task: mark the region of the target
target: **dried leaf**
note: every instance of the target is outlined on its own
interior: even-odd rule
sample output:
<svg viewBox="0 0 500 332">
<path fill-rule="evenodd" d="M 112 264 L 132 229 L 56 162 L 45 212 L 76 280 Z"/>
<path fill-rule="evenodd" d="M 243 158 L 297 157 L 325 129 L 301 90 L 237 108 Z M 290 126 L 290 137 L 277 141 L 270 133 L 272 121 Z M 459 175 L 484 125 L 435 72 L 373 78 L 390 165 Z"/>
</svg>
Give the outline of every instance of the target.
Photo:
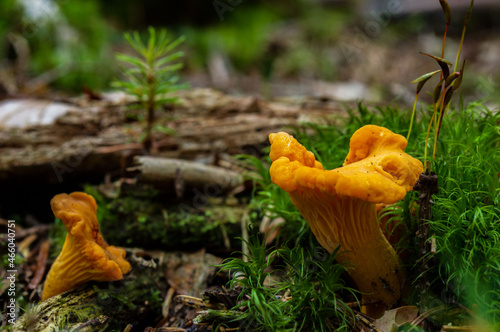
<svg viewBox="0 0 500 332">
<path fill-rule="evenodd" d="M 382 317 L 378 319 L 373 322 L 376 328 L 386 332 L 390 332 L 397 331 L 399 326 L 408 323 L 412 322 L 416 317 L 417 319 L 419 309 L 415 306 L 405 306 L 394 309 L 386 311 Z"/>
<path fill-rule="evenodd" d="M 205 250 L 201 250 L 193 253 L 170 253 L 166 254 L 165 276 L 170 286 L 176 288 L 178 294 L 190 295 L 195 296 L 200 296 L 207 287 L 208 278 L 214 274 L 215 270 L 214 266 L 221 263 L 221 259 L 205 252 Z"/>
</svg>

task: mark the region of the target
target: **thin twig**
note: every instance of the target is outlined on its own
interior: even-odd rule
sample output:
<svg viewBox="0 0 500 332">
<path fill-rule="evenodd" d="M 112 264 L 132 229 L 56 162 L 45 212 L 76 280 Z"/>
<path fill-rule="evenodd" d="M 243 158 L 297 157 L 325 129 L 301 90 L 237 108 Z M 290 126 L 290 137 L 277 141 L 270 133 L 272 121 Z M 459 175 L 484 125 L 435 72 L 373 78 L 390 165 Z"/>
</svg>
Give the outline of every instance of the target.
<svg viewBox="0 0 500 332">
<path fill-rule="evenodd" d="M 164 303 L 162 307 L 162 314 L 164 318 L 168 317 L 171 303 L 174 293 L 175 295 L 176 289 L 177 288 L 171 287 L 170 287 L 165 297 Z"/>
<path fill-rule="evenodd" d="M 248 262 L 249 251 L 247 243 L 248 243 L 249 239 L 248 229 L 249 221 L 248 211 L 246 209 L 242 217 L 241 227 L 242 239 L 243 239 L 242 244 L 242 250 L 243 256 L 242 258 L 244 262 Z"/>
</svg>

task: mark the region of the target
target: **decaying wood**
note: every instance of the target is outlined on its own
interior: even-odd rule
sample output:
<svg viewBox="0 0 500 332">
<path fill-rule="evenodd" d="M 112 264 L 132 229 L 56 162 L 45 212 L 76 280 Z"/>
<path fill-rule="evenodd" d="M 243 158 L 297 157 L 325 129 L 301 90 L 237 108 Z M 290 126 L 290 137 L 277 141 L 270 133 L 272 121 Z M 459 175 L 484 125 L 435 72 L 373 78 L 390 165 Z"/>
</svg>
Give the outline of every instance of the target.
<svg viewBox="0 0 500 332">
<path fill-rule="evenodd" d="M 207 186 L 212 186 L 211 190 L 216 190 L 220 193 L 230 191 L 243 182 L 242 175 L 235 171 L 216 166 L 206 165 L 195 162 L 169 158 L 159 158 L 144 156 L 138 156 L 133 159 L 136 166 L 127 169 L 130 171 L 135 171 L 139 172 L 138 177 L 139 182 L 151 184 L 160 187 L 174 188 L 177 181 L 182 181 L 184 185 L 190 187 L 203 188 Z"/>
<path fill-rule="evenodd" d="M 70 180 L 82 181 L 89 177 L 102 177 L 109 172 L 119 176 L 132 161 L 132 156 L 145 154 L 138 143 L 143 125 L 139 122 L 130 120 L 128 106 L 130 98 L 112 98 L 104 94 L 102 100 L 90 100 L 84 96 L 66 101 L 72 110 L 58 118 L 54 124 L 40 125 L 23 128 L 0 128 L 0 181 L 23 181 L 33 183 L 59 183 Z M 180 93 L 180 104 L 165 112 L 160 112 L 157 123 L 174 131 L 174 135 L 155 133 L 156 156 L 193 160 L 211 158 L 219 152 L 231 154 L 258 153 L 269 144 L 268 139 L 269 134 L 297 124 L 302 121 L 311 121 L 327 117 L 334 120 L 347 115 L 340 104 L 311 98 L 291 98 L 266 101 L 253 97 L 233 97 L 210 89 L 193 89 Z"/>
<path fill-rule="evenodd" d="M 55 331 L 62 327 L 70 328 L 80 331 L 104 331 L 108 325 L 109 316 L 104 314 L 104 306 L 100 306 L 96 293 L 90 285 L 89 285 L 55 296 L 40 303 L 33 309 L 22 316 L 17 320 L 13 327 L 14 331 L 31 331 L 44 332 Z"/>
</svg>

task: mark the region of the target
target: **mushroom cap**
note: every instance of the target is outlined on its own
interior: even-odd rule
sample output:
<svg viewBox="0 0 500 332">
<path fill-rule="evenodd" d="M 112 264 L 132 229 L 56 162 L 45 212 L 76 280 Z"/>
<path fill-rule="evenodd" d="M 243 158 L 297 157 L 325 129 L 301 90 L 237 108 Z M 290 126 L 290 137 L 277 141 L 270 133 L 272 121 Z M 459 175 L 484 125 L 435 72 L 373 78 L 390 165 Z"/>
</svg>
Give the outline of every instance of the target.
<svg viewBox="0 0 500 332">
<path fill-rule="evenodd" d="M 69 195 L 65 194 L 56 195 L 51 201 L 51 206 L 55 216 L 63 221 L 67 231 L 67 235 L 61 252 L 49 271 L 45 284 L 42 296 L 42 300 L 66 291 L 91 280 L 98 281 L 114 281 L 122 279 L 124 274 L 128 273 L 132 267 L 125 259 L 125 250 L 107 244 L 100 233 L 98 221 L 96 216 L 97 206 L 93 197 L 81 192 L 74 192 Z"/>
<path fill-rule="evenodd" d="M 404 152 L 407 144 L 406 140 L 403 136 L 396 134 L 385 128 L 373 125 L 366 125 L 355 132 L 351 138 L 349 152 L 342 167 L 331 170 L 324 170 L 322 164 L 314 159 L 314 155 L 306 149 L 291 136 L 283 132 L 269 135 L 271 146 L 270 158 L 273 162 L 270 171 L 272 181 L 287 192 L 293 192 L 299 187 L 313 189 L 358 198 L 367 202 L 392 204 L 402 199 L 413 186 L 423 169 L 422 163 Z"/>
</svg>

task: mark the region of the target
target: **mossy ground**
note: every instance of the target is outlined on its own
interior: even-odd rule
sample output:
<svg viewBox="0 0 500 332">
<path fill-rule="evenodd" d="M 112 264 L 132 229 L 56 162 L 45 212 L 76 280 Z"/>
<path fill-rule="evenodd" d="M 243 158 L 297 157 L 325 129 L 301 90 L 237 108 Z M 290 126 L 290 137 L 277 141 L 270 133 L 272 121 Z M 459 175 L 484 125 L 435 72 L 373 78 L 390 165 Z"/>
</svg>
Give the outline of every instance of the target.
<svg viewBox="0 0 500 332">
<path fill-rule="evenodd" d="M 180 251 L 185 250 L 192 251 L 204 248 L 221 252 L 230 252 L 233 248 L 241 248 L 241 242 L 235 238 L 241 236 L 241 219 L 247 208 L 235 199 L 227 199 L 212 197 L 206 197 L 206 203 L 201 207 L 195 207 L 192 197 L 178 199 L 170 195 L 166 195 L 150 186 L 142 186 L 131 188 L 122 187 L 108 197 L 99 190 L 99 186 L 86 186 L 84 190 L 96 199 L 98 206 L 98 218 L 102 234 L 107 242 L 119 246 L 170 251 Z M 64 224 L 56 219 L 56 226 L 53 232 L 55 246 L 61 247 L 64 242 L 65 232 Z M 52 252 L 59 252 L 56 247 Z"/>
</svg>

